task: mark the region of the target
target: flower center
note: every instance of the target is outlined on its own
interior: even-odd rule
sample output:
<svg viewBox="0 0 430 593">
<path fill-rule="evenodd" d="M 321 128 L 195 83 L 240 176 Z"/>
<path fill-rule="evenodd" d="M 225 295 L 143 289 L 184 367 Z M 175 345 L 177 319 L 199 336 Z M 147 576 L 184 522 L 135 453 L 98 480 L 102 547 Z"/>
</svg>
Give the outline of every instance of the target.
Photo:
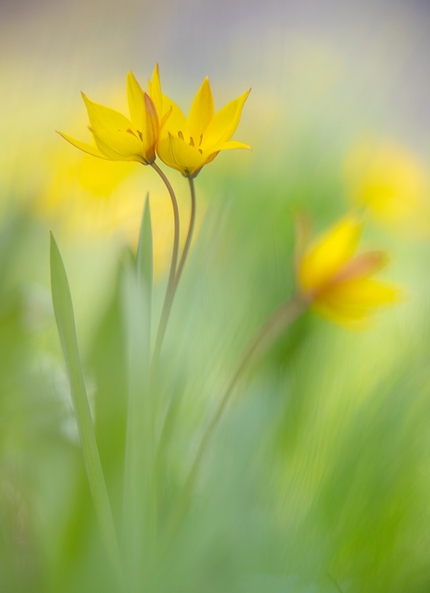
<svg viewBox="0 0 430 593">
<path fill-rule="evenodd" d="M 198 149 L 201 155 L 202 154 L 202 150 L 200 147 L 202 142 L 203 136 L 203 134 L 201 134 L 199 140 L 198 147 Z M 184 136 L 183 132 L 179 130 L 178 132 L 178 136 L 182 141 L 186 142 Z M 196 146 L 194 140 L 192 136 L 190 136 L 190 139 L 188 143 L 190 146 L 194 147 Z"/>
</svg>

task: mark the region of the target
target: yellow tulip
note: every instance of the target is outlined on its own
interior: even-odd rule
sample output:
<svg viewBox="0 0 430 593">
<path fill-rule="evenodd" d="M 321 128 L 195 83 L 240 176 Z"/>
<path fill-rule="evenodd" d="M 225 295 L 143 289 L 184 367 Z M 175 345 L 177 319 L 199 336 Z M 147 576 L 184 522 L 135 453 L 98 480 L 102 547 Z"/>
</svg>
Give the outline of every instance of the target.
<svg viewBox="0 0 430 593">
<path fill-rule="evenodd" d="M 388 263 L 387 255 L 380 251 L 369 252 L 361 255 L 355 255 L 363 226 L 355 216 L 347 216 L 305 248 L 299 259 L 297 272 L 299 289 L 301 293 L 310 303 L 314 311 L 342 325 L 354 328 L 362 328 L 368 325 L 370 315 L 377 306 L 391 304 L 399 301 L 399 290 L 392 286 L 371 278 Z"/>
<path fill-rule="evenodd" d="M 251 149 L 249 145 L 230 140 L 239 123 L 244 104 L 250 92 L 250 89 L 215 113 L 213 97 L 208 78 L 204 80 L 192 103 L 187 119 L 181 110 L 172 100 L 162 93 L 158 66 L 157 64 L 148 86 L 150 95 L 157 111 L 159 119 L 162 123 L 157 146 L 157 154 L 165 164 L 179 171 L 186 177 L 195 178 L 203 167 L 214 159 L 220 151 L 241 148 Z"/>
<path fill-rule="evenodd" d="M 93 145 L 74 139 L 63 133 L 59 132 L 61 136 L 79 149 L 89 154 L 103 159 L 115 161 L 136 161 L 146 165 L 155 161 L 155 147 L 159 133 L 159 120 L 153 102 L 147 93 L 143 92 L 133 74 L 129 72 L 127 78 L 127 95 L 130 114 L 130 119 L 114 110 L 91 101 L 82 93 L 83 98 L 87 109 L 90 122 L 90 130 L 96 143 Z"/>
</svg>

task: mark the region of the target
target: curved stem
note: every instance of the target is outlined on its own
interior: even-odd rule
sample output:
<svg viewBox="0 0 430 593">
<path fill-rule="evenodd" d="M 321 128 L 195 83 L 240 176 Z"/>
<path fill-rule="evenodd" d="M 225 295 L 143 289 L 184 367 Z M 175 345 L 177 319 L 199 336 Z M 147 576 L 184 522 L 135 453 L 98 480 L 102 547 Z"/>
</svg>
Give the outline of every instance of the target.
<svg viewBox="0 0 430 593">
<path fill-rule="evenodd" d="M 190 221 L 187 235 L 184 247 L 178 268 L 176 273 L 175 284 L 175 291 L 179 283 L 182 272 L 185 265 L 188 254 L 192 240 L 195 223 L 196 215 L 196 197 L 195 190 L 194 181 L 192 177 L 188 177 L 189 184 L 190 190 L 191 204 Z"/>
<path fill-rule="evenodd" d="M 171 263 L 167 287 L 155 343 L 153 358 L 153 368 L 156 369 L 158 365 L 158 361 L 168 321 L 174 297 L 176 285 L 176 273 L 179 249 L 180 231 L 179 211 L 176 197 L 172 187 L 166 176 L 154 161 L 151 165 L 161 178 L 167 189 L 171 199 L 174 217 L 174 239 Z"/>
<path fill-rule="evenodd" d="M 167 544 L 174 534 L 184 513 L 188 497 L 193 487 L 206 451 L 213 435 L 233 394 L 239 380 L 247 369 L 252 361 L 263 355 L 284 331 L 308 308 L 309 304 L 301 295 L 295 294 L 274 311 L 262 325 L 248 344 L 243 353 L 209 422 L 200 442 L 194 461 L 185 483 L 183 491 L 173 516 L 170 532 L 167 537 Z"/>
</svg>

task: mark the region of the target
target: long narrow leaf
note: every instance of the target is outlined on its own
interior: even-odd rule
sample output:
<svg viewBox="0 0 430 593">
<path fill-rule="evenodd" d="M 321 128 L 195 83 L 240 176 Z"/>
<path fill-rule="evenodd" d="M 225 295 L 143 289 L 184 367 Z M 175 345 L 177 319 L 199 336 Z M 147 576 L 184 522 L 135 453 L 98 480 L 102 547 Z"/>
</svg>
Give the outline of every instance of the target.
<svg viewBox="0 0 430 593">
<path fill-rule="evenodd" d="M 58 247 L 54 238 L 51 233 L 50 261 L 51 265 L 51 286 L 54 311 L 68 373 L 75 414 L 79 431 L 82 449 L 95 508 L 101 531 L 108 555 L 121 588 L 123 583 L 123 577 L 120 557 L 113 518 L 97 445 L 93 423 L 83 376 L 77 341 L 73 305 L 66 271 Z"/>
<path fill-rule="evenodd" d="M 142 219 L 137 256 L 137 270 L 128 257 L 123 261 L 123 301 L 124 323 L 128 346 L 129 389 L 126 452 L 124 482 L 123 536 L 127 551 L 128 571 L 131 576 L 131 591 L 141 591 L 145 578 L 145 571 L 151 550 L 151 515 L 153 439 L 152 434 L 152 419 L 153 413 L 149 382 L 152 280 L 153 271 L 152 234 L 149 201 L 147 197 Z"/>
</svg>

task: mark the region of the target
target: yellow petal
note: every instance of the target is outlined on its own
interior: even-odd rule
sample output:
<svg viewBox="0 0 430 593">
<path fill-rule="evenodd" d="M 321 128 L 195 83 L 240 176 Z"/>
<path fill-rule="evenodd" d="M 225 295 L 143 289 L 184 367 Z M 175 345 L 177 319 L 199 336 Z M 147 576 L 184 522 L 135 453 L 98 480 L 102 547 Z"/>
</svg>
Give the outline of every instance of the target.
<svg viewBox="0 0 430 593">
<path fill-rule="evenodd" d="M 142 130 L 146 116 L 145 112 L 144 95 L 142 89 L 131 71 L 127 75 L 126 87 L 127 89 L 127 97 L 131 120 L 137 130 Z"/>
<path fill-rule="evenodd" d="M 401 293 L 399 289 L 381 282 L 368 279 L 358 279 L 332 285 L 318 295 L 312 306 L 314 311 L 335 322 L 348 327 L 362 330 L 368 326 L 368 319 L 374 309 L 382 305 L 390 305 L 401 301 Z"/>
<path fill-rule="evenodd" d="M 67 141 L 77 148 L 84 152 L 96 157 L 106 160 L 110 160 L 108 156 L 103 155 L 96 146 L 93 146 L 84 142 L 74 139 L 67 135 L 61 132 L 56 132 L 61 136 Z"/>
<path fill-rule="evenodd" d="M 180 171 L 186 176 L 192 176 L 201 169 L 201 168 L 205 163 L 204 158 L 197 148 L 189 145 L 181 139 L 169 133 L 168 140 L 169 144 L 159 142 L 158 149 L 159 156 L 167 165 L 171 166 Z"/>
<path fill-rule="evenodd" d="M 362 226 L 355 217 L 350 216 L 343 219 L 312 244 L 307 249 L 300 265 L 299 274 L 299 281 L 301 289 L 306 293 L 315 293 L 324 288 L 352 257 L 356 249 L 361 233 Z"/>
<path fill-rule="evenodd" d="M 198 143 L 201 136 L 205 131 L 214 116 L 214 103 L 209 81 L 208 77 L 206 77 L 196 95 L 191 106 L 188 118 L 190 128 L 190 132 L 194 139 Z"/>
<path fill-rule="evenodd" d="M 163 98 L 160 79 L 159 72 L 159 67 L 157 62 L 152 75 L 152 80 L 148 80 L 148 88 L 149 94 L 152 100 L 157 111 L 160 122 L 164 116 L 163 102 Z"/>
<path fill-rule="evenodd" d="M 178 105 L 167 96 L 163 95 L 163 101 L 165 105 L 168 105 L 168 110 L 165 115 L 169 115 L 163 125 L 162 133 L 167 139 L 169 133 L 176 137 L 180 131 L 187 143 L 190 141 L 190 128 L 187 119 Z"/>
<path fill-rule="evenodd" d="M 169 135 L 164 135 L 160 137 L 160 138 L 157 144 L 157 153 L 160 158 L 166 165 L 183 173 L 183 171 L 177 164 L 174 157 L 172 152 L 172 148 Z"/>
<path fill-rule="evenodd" d="M 323 301 L 327 304 L 340 305 L 350 309 L 359 310 L 372 308 L 381 305 L 392 304 L 400 300 L 400 293 L 399 288 L 368 278 L 356 279 L 332 285 L 322 292 L 317 298 L 318 301 Z"/>
<path fill-rule="evenodd" d="M 213 146 L 211 150 L 218 152 L 219 151 L 224 150 L 241 149 L 245 149 L 252 150 L 251 146 L 247 145 L 247 144 L 236 141 L 229 141 L 227 142 L 223 142 L 217 145 Z"/>
<path fill-rule="evenodd" d="M 98 148 L 105 158 L 116 161 L 135 161 L 140 162 L 145 164 L 146 162 L 142 156 L 137 154 L 123 154 L 116 151 L 110 146 L 105 143 L 104 141 L 95 131 L 91 130 L 95 141 Z"/>
<path fill-rule="evenodd" d="M 143 148 L 141 140 L 139 139 L 137 130 L 127 118 L 114 110 L 95 103 L 91 101 L 82 93 L 83 98 L 87 108 L 92 130 L 104 144 L 115 152 L 124 156 L 137 155 L 142 154 Z"/>
<path fill-rule="evenodd" d="M 243 95 L 232 101 L 216 113 L 206 130 L 203 139 L 204 146 L 201 147 L 205 152 L 209 151 L 211 146 L 218 145 L 221 143 L 226 142 L 232 137 L 239 123 L 243 107 L 244 104 L 250 92 L 250 89 L 243 94 Z"/>
</svg>

